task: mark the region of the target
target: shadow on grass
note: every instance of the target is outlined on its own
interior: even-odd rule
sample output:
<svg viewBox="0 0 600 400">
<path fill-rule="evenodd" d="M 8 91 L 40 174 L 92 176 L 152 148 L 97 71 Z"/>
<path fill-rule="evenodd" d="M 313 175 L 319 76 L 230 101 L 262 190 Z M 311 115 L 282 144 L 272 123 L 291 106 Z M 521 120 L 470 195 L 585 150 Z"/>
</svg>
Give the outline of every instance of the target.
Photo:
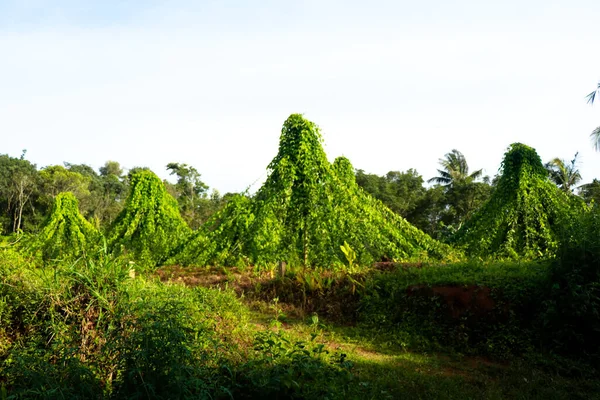
<svg viewBox="0 0 600 400">
<path fill-rule="evenodd" d="M 380 356 L 376 358 L 361 357 L 354 361 L 354 373 L 359 381 L 358 385 L 363 389 L 363 399 L 370 398 L 467 399 L 535 399 L 546 400 L 579 399 L 600 399 L 600 382 L 594 379 L 568 379 L 539 371 L 523 365 L 517 365 L 504 368 L 496 366 L 484 366 L 472 363 L 467 357 L 463 361 L 442 359 L 435 357 L 408 353 L 400 356 Z"/>
</svg>

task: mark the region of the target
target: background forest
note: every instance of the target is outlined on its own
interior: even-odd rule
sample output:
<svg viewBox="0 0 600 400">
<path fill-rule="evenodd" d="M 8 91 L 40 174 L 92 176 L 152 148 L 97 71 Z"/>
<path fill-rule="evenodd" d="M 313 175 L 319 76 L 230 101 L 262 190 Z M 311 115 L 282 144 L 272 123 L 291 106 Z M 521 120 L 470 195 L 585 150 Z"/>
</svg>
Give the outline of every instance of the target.
<svg viewBox="0 0 600 400">
<path fill-rule="evenodd" d="M 130 174 L 145 168 L 136 166 L 126 173 L 118 161 L 108 161 L 97 171 L 85 164 L 70 164 L 46 166 L 40 168 L 27 158 L 25 149 L 20 157 L 13 157 L 6 154 L 0 155 L 0 209 L 3 234 L 7 235 L 19 232 L 32 233 L 38 232 L 51 211 L 53 200 L 60 192 L 72 192 L 78 200 L 80 212 L 100 230 L 107 228 L 122 209 L 130 187 Z M 403 171 L 391 171 L 382 176 L 366 172 L 362 169 L 355 169 L 356 183 L 369 194 L 379 200 L 394 212 L 433 237 L 442 240 L 458 228 L 489 198 L 497 183 L 497 177 L 482 176 L 481 170 L 470 170 L 467 161 L 460 151 L 452 149 L 439 160 L 439 176 L 424 179 L 414 168 Z M 196 229 L 217 211 L 221 209 L 233 193 L 222 194 L 216 189 L 212 189 L 202 181 L 200 172 L 188 164 L 172 162 L 165 166 L 176 182 L 163 181 L 167 191 L 177 200 L 181 214 L 190 228 Z M 600 183 L 596 178 L 592 182 L 582 183 L 578 170 L 577 155 L 572 160 L 550 159 L 546 164 L 549 179 L 566 193 L 579 196 L 588 204 L 600 201 Z"/>
</svg>

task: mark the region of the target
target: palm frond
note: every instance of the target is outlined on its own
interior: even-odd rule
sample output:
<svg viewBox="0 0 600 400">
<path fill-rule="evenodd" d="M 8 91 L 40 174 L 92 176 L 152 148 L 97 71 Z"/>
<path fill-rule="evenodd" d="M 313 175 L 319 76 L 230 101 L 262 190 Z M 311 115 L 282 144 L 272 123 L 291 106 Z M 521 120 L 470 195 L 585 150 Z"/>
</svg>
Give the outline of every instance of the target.
<svg viewBox="0 0 600 400">
<path fill-rule="evenodd" d="M 595 128 L 590 135 L 590 136 L 592 139 L 593 145 L 596 151 L 600 151 L 600 126 L 596 128 Z"/>
<path fill-rule="evenodd" d="M 590 93 L 586 96 L 587 100 L 587 103 L 592 104 L 594 103 L 596 95 L 600 90 L 600 83 L 599 81 L 597 89 Z"/>
<path fill-rule="evenodd" d="M 475 171 L 471 174 L 469 176 L 470 179 L 475 180 L 479 178 L 483 175 L 483 170 L 481 169 L 476 171 Z"/>
</svg>

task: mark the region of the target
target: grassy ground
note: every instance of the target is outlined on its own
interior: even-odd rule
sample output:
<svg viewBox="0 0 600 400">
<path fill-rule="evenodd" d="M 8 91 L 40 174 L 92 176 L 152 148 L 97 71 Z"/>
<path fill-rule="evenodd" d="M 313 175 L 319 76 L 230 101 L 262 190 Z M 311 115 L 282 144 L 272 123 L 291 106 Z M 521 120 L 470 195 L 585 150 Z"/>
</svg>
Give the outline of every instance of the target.
<svg viewBox="0 0 600 400">
<path fill-rule="evenodd" d="M 586 399 L 600 399 L 600 381 L 597 376 L 575 369 L 570 374 L 560 361 L 546 359 L 536 356 L 499 361 L 480 357 L 470 357 L 450 351 L 416 352 L 406 348 L 400 341 L 383 331 L 379 332 L 351 324 L 326 319 L 313 313 L 307 313 L 299 306 L 280 301 L 276 298 L 268 298 L 261 292 L 272 278 L 269 273 L 261 274 L 232 270 L 222 271 L 217 269 L 169 267 L 158 271 L 162 280 L 189 285 L 216 286 L 234 288 L 250 309 L 250 323 L 256 330 L 281 329 L 296 340 L 309 341 L 314 335 L 314 341 L 325 344 L 325 348 L 331 352 L 342 352 L 353 365 L 352 371 L 358 389 L 352 391 L 352 395 L 361 399 Z"/>
</svg>

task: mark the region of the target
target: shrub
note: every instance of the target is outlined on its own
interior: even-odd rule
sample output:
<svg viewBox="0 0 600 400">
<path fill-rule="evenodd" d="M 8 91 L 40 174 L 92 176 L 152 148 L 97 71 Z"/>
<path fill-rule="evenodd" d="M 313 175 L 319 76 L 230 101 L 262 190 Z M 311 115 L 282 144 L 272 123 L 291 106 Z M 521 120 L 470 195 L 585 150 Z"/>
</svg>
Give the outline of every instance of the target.
<svg viewBox="0 0 600 400">
<path fill-rule="evenodd" d="M 263 398 L 272 399 L 284 398 L 289 399 L 303 399 L 346 398 L 352 377 L 350 370 L 353 364 L 346 359 L 346 355 L 342 353 L 331 354 L 325 349 L 323 344 L 314 343 L 315 335 L 313 335 L 310 342 L 294 341 L 281 331 L 275 332 L 268 330 L 257 334 L 254 345 L 255 352 L 254 358 L 238 367 L 232 377 L 231 392 L 234 398 L 247 399 Z"/>
<path fill-rule="evenodd" d="M 468 263 L 426 266 L 422 268 L 398 269 L 390 273 L 381 273 L 366 281 L 362 293 L 360 316 L 363 325 L 378 330 L 392 332 L 403 346 L 424 349 L 449 346 L 459 351 L 474 354 L 485 354 L 501 358 L 530 350 L 539 337 L 537 322 L 549 276 L 549 263 L 485 263 L 472 261 Z"/>
<path fill-rule="evenodd" d="M 544 314 L 545 342 L 548 347 L 568 355 L 580 356 L 598 363 L 600 356 L 600 208 L 596 205 L 590 212 L 572 219 L 570 224 L 561 232 L 561 245 L 558 258 L 553 264 L 552 285 L 545 304 L 547 308 Z"/>
</svg>

